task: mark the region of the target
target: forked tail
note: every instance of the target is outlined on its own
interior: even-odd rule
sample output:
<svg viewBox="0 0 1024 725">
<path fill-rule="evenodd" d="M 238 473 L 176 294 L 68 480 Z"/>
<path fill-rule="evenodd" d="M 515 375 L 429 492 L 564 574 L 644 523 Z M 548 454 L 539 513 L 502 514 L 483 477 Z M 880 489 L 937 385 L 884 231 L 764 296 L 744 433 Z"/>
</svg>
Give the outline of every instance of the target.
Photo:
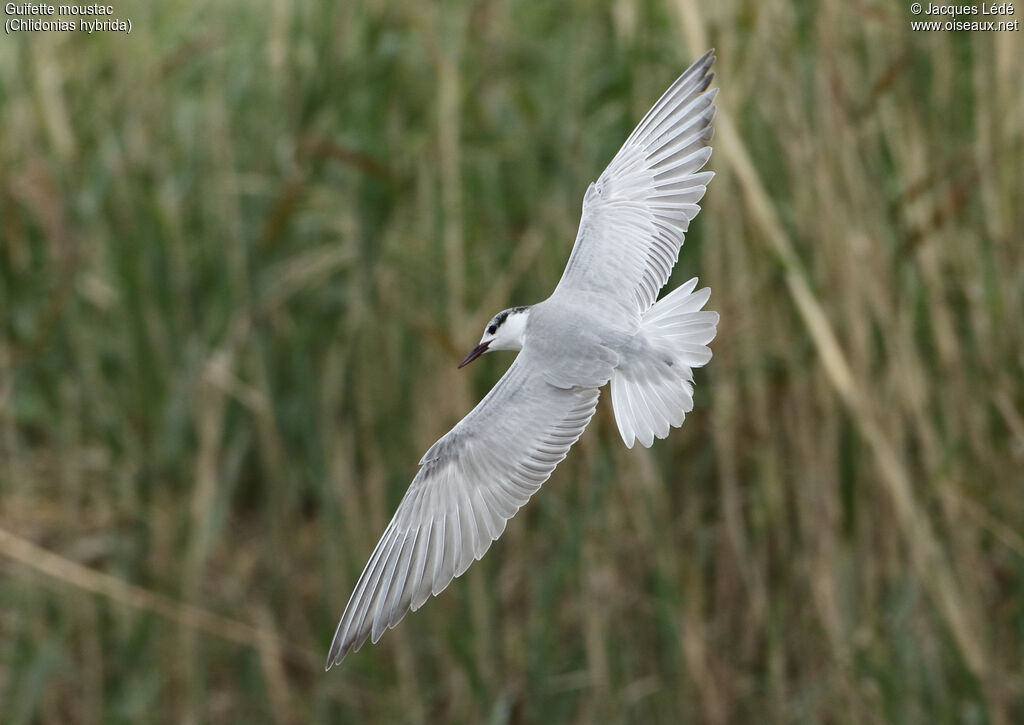
<svg viewBox="0 0 1024 725">
<path fill-rule="evenodd" d="M 710 288 L 694 291 L 698 278 L 693 278 L 655 303 L 643 317 L 634 347 L 616 370 L 611 380 L 611 393 L 615 417 L 621 435 L 628 448 L 638 439 L 645 447 L 651 447 L 655 438 L 666 438 L 671 428 L 681 426 L 687 413 L 693 409 L 693 369 L 704 365 L 713 357 L 708 344 L 715 338 L 719 314 L 713 311 L 701 311 L 710 297 Z"/>
</svg>

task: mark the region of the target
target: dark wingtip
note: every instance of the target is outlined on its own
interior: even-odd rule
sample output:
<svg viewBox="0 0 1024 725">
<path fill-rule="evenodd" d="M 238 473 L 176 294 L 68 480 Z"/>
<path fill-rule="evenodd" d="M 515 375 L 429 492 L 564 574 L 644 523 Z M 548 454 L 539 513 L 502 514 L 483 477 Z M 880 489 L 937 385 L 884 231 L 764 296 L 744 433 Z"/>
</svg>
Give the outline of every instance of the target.
<svg viewBox="0 0 1024 725">
<path fill-rule="evenodd" d="M 332 643 L 325 665 L 325 672 L 330 671 L 335 666 L 341 664 L 348 652 L 348 648 L 343 647 L 340 641 L 336 640 Z"/>
<path fill-rule="evenodd" d="M 693 63 L 693 67 L 708 67 L 713 64 L 716 59 L 715 53 L 715 49 L 713 47 L 709 49 Z"/>
<path fill-rule="evenodd" d="M 697 78 L 700 86 L 697 92 L 702 92 L 707 89 L 715 75 L 709 70 L 717 58 L 714 54 L 715 49 L 711 48 L 695 61 L 691 65 L 682 75 L 679 80 L 686 78 L 692 79 Z"/>
</svg>

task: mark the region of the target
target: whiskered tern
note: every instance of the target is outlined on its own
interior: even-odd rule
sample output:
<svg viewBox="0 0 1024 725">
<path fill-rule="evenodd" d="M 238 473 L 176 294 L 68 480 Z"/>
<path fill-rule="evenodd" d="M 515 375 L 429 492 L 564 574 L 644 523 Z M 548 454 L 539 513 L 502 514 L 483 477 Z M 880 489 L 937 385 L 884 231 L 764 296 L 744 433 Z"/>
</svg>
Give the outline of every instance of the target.
<svg viewBox="0 0 1024 725">
<path fill-rule="evenodd" d="M 713 172 L 701 171 L 709 159 L 716 90 L 708 91 L 714 54 L 710 50 L 679 77 L 641 121 L 597 181 L 586 191 L 578 234 L 562 278 L 549 298 L 537 304 L 504 310 L 489 320 L 480 341 L 458 367 L 496 349 L 521 351 L 499 382 L 463 420 L 432 446 L 420 460 L 420 468 L 359 579 L 338 625 L 327 661 L 328 670 L 371 636 L 374 643 L 409 611 L 418 609 L 430 595 L 437 595 L 486 552 L 515 514 L 549 477 L 593 417 L 601 388 L 609 381 L 615 418 L 622 438 L 630 449 L 637 440 L 647 448 L 681 424 L 693 405 L 693 369 L 707 364 L 720 315 L 703 309 L 711 289 L 696 290 L 696 277 L 658 300 L 675 263 L 690 221 L 695 217 Z"/>
</svg>

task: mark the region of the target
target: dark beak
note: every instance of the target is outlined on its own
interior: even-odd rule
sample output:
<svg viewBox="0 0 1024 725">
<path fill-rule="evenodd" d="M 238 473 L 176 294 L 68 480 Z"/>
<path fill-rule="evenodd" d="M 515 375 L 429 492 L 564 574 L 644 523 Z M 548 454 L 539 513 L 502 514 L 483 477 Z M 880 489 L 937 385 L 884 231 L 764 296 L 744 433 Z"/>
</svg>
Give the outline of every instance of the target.
<svg viewBox="0 0 1024 725">
<path fill-rule="evenodd" d="M 458 368 L 460 369 L 468 364 L 482 355 L 488 350 L 491 341 L 487 341 L 481 343 L 474 348 L 459 365 Z"/>
</svg>

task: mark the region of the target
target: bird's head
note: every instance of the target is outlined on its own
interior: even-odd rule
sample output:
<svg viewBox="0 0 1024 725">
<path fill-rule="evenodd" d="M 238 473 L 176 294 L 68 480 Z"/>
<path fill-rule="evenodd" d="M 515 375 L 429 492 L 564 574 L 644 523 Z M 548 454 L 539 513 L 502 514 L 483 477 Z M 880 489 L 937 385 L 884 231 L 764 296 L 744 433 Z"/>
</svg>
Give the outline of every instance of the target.
<svg viewBox="0 0 1024 725">
<path fill-rule="evenodd" d="M 468 364 L 485 353 L 494 350 L 522 350 L 526 325 L 530 310 L 530 306 L 522 306 L 504 310 L 500 312 L 491 319 L 486 326 L 480 342 L 466 357 L 458 367 L 460 368 Z"/>
</svg>

